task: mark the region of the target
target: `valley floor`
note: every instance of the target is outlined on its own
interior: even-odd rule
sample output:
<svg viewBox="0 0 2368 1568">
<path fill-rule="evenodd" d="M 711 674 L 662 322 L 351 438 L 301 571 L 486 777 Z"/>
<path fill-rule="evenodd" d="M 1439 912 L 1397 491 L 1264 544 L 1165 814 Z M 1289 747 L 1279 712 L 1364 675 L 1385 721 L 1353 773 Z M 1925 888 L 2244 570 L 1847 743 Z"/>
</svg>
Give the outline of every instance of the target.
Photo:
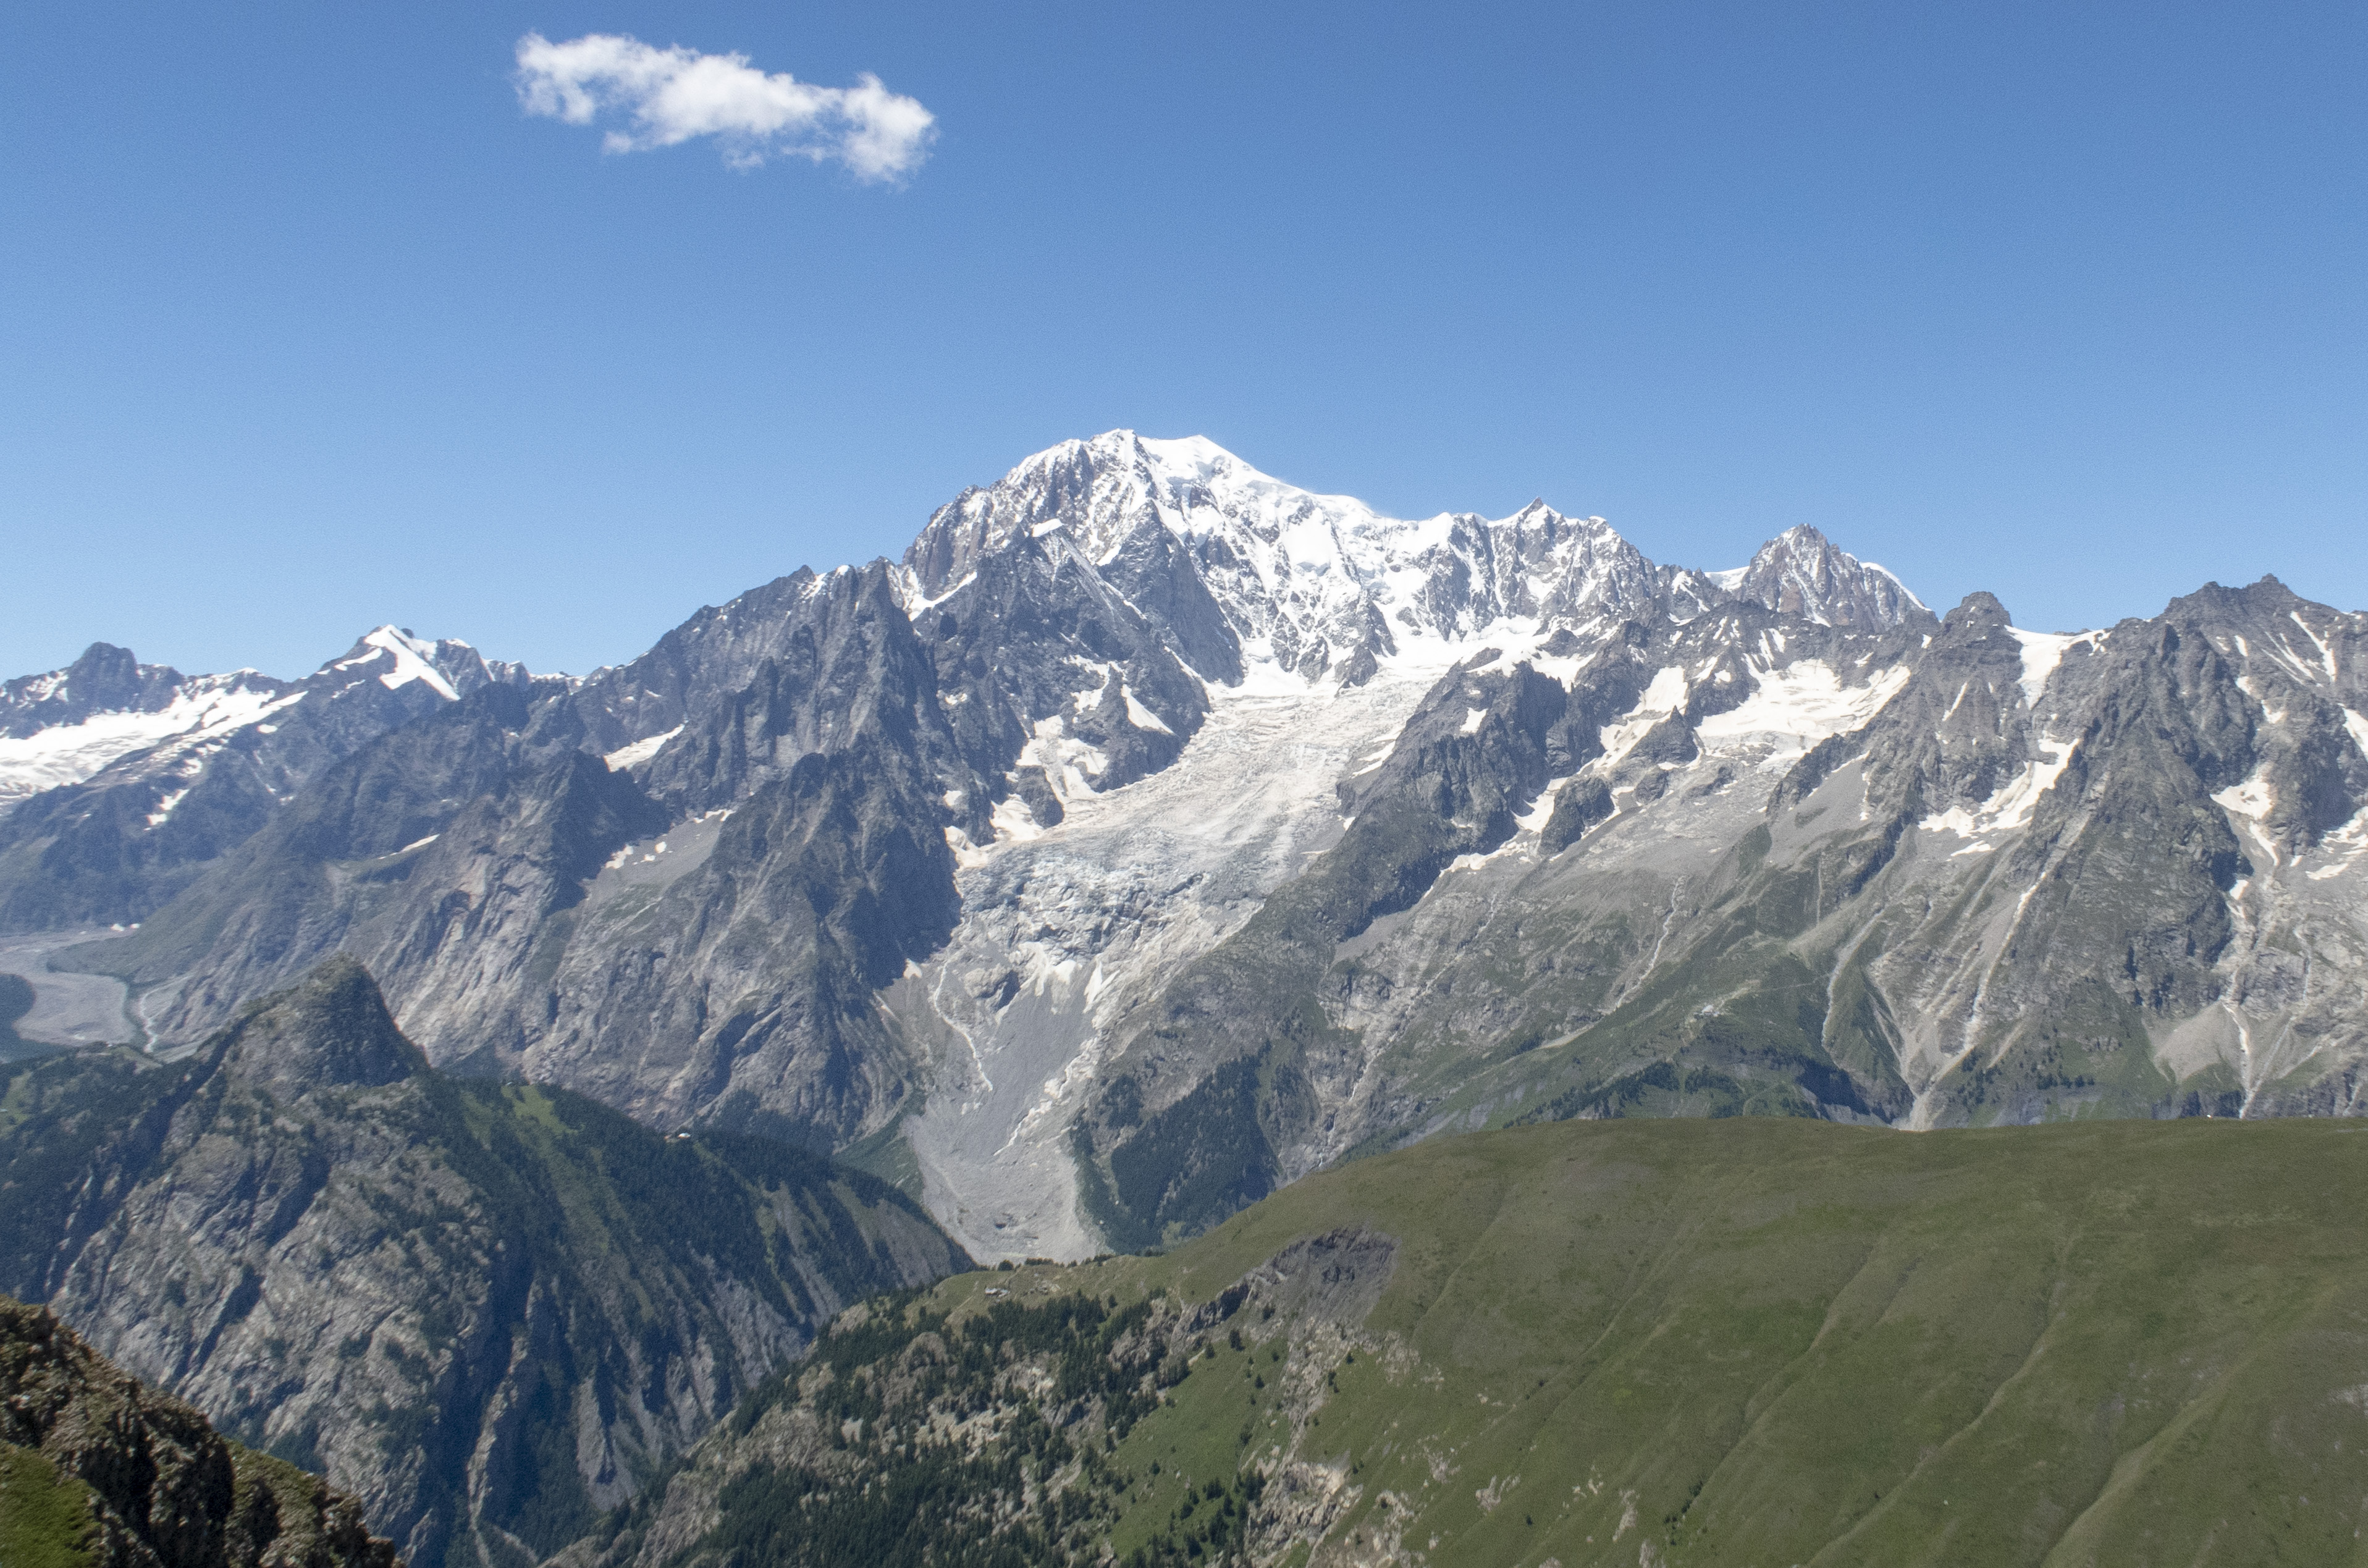
<svg viewBox="0 0 2368 1568">
<path fill-rule="evenodd" d="M 125 1043 L 137 1040 L 141 1032 L 130 1015 L 128 989 L 122 981 L 110 976 L 51 970 L 51 955 L 111 935 L 104 928 L 51 933 L 0 940 L 0 973 L 21 977 L 32 989 L 33 1006 L 11 1026 L 22 1040 L 42 1044 L 77 1046 Z"/>
</svg>

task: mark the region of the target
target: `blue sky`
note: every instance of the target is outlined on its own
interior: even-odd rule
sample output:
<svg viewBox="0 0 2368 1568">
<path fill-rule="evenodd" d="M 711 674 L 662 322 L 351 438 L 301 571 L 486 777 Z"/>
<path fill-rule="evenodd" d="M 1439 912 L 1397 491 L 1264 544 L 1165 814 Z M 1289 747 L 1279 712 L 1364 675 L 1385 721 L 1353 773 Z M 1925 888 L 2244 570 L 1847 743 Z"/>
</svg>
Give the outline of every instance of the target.
<svg viewBox="0 0 2368 1568">
<path fill-rule="evenodd" d="M 14 12 L 0 49 L 0 675 L 55 666 L 97 637 L 183 666 L 301 673 L 382 619 L 554 669 L 627 659 L 693 609 L 791 569 L 899 551 L 935 506 L 1057 439 L 1114 427 L 1209 436 L 1274 474 L 1406 515 L 1550 503 L 1606 517 L 1655 559 L 1724 567 L 1792 523 L 1813 522 L 1942 606 L 1987 586 L 2027 625 L 2063 629 L 2156 611 L 2173 594 L 2273 571 L 2313 597 L 2368 608 L 2368 12 L 2350 6 L 1327 6 L 407 4 L 43 6 Z M 512 79 L 518 40 L 603 33 L 725 54 L 832 89 L 871 73 L 934 115 L 934 142 L 900 183 L 791 155 L 739 169 L 713 140 L 604 154 L 601 130 L 526 114 Z"/>
</svg>

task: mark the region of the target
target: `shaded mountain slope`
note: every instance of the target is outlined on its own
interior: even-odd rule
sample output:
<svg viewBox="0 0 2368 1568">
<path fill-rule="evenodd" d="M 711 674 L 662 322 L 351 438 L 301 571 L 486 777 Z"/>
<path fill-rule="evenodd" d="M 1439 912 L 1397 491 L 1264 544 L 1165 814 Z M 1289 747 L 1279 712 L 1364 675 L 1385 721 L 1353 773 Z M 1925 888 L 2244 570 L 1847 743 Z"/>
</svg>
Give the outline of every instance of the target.
<svg viewBox="0 0 2368 1568">
<path fill-rule="evenodd" d="M 872 993 L 941 942 L 959 913 L 945 802 L 984 796 L 939 705 L 930 658 L 877 568 L 777 585 L 796 622 L 787 634 L 695 659 L 680 646 L 665 649 L 670 698 L 647 717 L 606 715 L 620 698 L 605 679 L 539 706 L 513 687 L 488 687 L 363 744 L 134 936 L 91 950 L 85 961 L 147 988 L 142 1013 L 164 1040 L 187 1040 L 220 1025 L 245 1000 L 343 950 L 368 965 L 415 1039 L 438 1061 L 578 1088 L 663 1127 L 695 1123 L 761 1130 L 827 1149 L 875 1129 L 912 1091 L 919 1064 L 871 1003 Z M 661 746 L 610 767 L 575 743 L 677 717 L 688 702 L 697 715 L 657 732 Z M 964 819 L 988 835 L 984 800 Z"/>
<path fill-rule="evenodd" d="M 612 1505 L 791 1356 L 847 1301 L 940 1275 L 966 1261 L 914 1206 L 879 1183 L 769 1142 L 669 1140 L 564 1093 L 443 1079 L 401 1035 L 360 968 L 338 960 L 254 1008 L 177 1067 L 86 1054 L 10 1067 L 0 1118 L 0 1285 L 51 1307 L 124 1366 L 198 1405 L 238 1439 L 330 1475 L 416 1563 L 523 1563 L 565 1540 L 595 1509 Z"/>
</svg>

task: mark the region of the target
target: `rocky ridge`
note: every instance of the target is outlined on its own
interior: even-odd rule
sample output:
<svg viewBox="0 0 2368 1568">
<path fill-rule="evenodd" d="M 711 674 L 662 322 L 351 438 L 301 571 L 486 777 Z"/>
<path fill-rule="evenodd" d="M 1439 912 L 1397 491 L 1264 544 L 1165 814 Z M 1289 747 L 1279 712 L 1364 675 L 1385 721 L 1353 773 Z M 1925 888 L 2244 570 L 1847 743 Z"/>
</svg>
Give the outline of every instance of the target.
<svg viewBox="0 0 2368 1568">
<path fill-rule="evenodd" d="M 140 922 L 259 829 L 320 770 L 363 742 L 488 685 L 531 686 L 522 666 L 485 660 L 463 642 L 427 642 L 390 625 L 367 633 L 346 653 L 301 681 L 281 681 L 251 670 L 190 678 L 167 666 L 140 665 L 130 651 L 98 642 L 67 668 L 12 681 L 0 690 L 0 930 L 28 931 Z"/>
</svg>

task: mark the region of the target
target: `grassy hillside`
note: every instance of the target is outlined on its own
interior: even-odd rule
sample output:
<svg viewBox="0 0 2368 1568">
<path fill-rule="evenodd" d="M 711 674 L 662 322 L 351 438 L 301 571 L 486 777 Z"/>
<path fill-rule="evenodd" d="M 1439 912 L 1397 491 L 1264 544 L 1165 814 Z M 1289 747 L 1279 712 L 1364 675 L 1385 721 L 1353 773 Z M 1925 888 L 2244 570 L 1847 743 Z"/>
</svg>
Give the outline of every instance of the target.
<svg viewBox="0 0 2368 1568">
<path fill-rule="evenodd" d="M 14 1568 L 95 1568 L 99 1529 L 92 1490 L 76 1477 L 63 1473 L 40 1451 L 0 1441 L 0 1560 Z"/>
<path fill-rule="evenodd" d="M 575 1555 L 619 1565 L 795 1562 L 818 1526 L 860 1528 L 878 1562 L 934 1542 L 943 1562 L 1094 1560 L 1107 1541 L 1122 1561 L 1491 1563 L 2000 1563 L 2355 1562 L 2368 1507 L 2368 1129 L 2343 1122 L 2100 1124 L 1914 1134 L 1772 1119 L 1565 1123 L 1446 1139 L 1292 1186 L 1171 1256 L 962 1277 L 871 1315 L 699 1449 L 666 1490 Z M 908 1506 L 863 1518 L 856 1503 L 895 1494 Z"/>
</svg>

